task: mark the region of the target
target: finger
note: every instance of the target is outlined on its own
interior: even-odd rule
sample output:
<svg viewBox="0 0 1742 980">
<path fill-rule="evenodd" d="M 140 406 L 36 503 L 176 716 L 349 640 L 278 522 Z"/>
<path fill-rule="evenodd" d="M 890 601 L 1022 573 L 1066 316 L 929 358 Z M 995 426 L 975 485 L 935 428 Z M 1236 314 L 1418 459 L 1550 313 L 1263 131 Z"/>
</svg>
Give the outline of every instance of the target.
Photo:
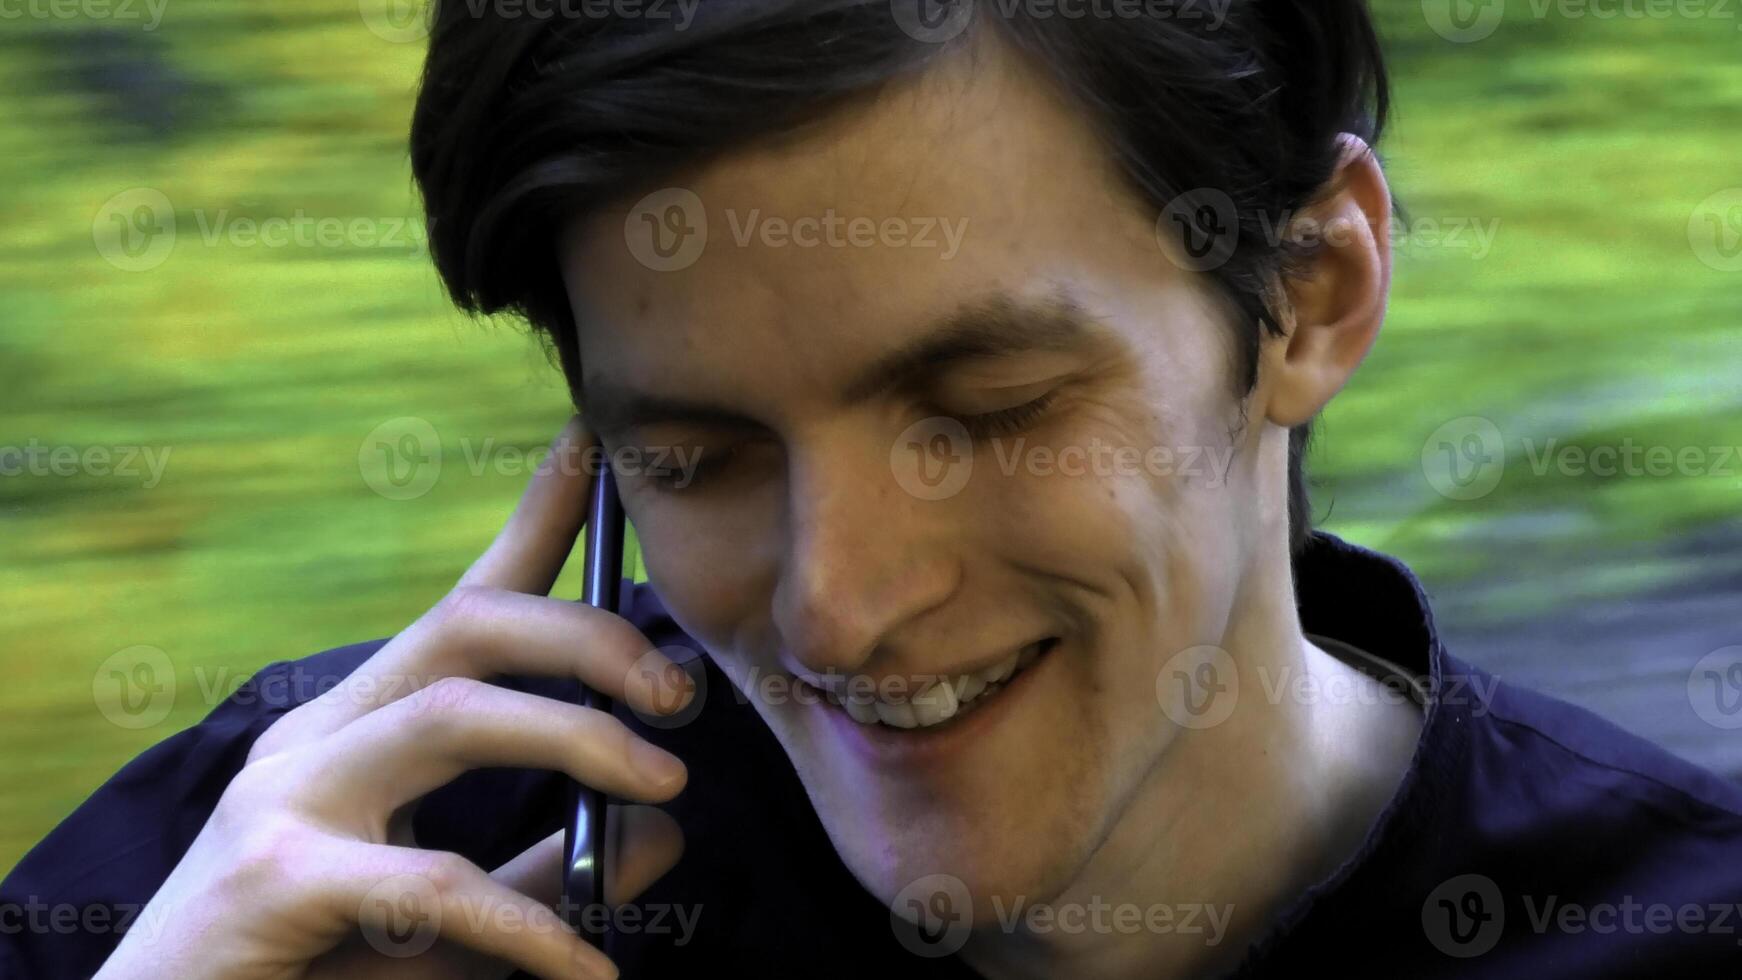
<svg viewBox="0 0 1742 980">
<path fill-rule="evenodd" d="M 687 706 L 695 686 L 693 677 L 663 653 L 632 623 L 613 612 L 580 603 L 504 591 L 456 594 L 455 600 L 414 625 L 406 645 L 416 651 L 411 660 L 426 676 L 460 676 L 481 679 L 506 675 L 570 676 L 612 699 L 624 701 L 643 713 L 673 715 Z"/>
<path fill-rule="evenodd" d="M 440 939 L 425 951 L 400 955 L 390 948 L 389 955 L 382 954 L 380 937 L 355 930 L 336 946 L 309 963 L 301 980 L 506 980 L 520 972 L 515 966 L 460 944 Z"/>
<path fill-rule="evenodd" d="M 320 678 L 323 693 L 291 710 L 259 737 L 249 756 L 249 761 L 293 745 L 307 744 L 332 733 L 364 715 L 413 694 L 447 676 L 481 680 L 504 675 L 568 676 L 645 714 L 669 715 L 685 709 L 695 692 L 694 678 L 653 646 L 647 637 L 621 616 L 583 604 L 511 592 L 464 589 L 455 592 L 345 676 L 330 685 Z"/>
<path fill-rule="evenodd" d="M 605 856 L 606 881 L 605 898 L 608 905 L 615 907 L 632 901 L 676 865 L 684 851 L 684 837 L 677 821 L 664 811 L 653 806 L 611 804 L 607 809 L 607 825 L 612 843 Z M 521 893 L 555 908 L 561 900 L 564 832 L 559 830 L 492 871 L 492 877 Z"/>
<path fill-rule="evenodd" d="M 309 966 L 309 980 L 505 980 L 516 969 L 502 960 L 449 940 L 440 940 L 423 953 L 413 956 L 390 955 L 404 950 L 389 949 L 384 957 L 379 936 L 355 933 Z M 673 867 L 683 854 L 684 839 L 678 824 L 670 815 L 655 807 L 612 804 L 607 819 L 614 843 L 620 834 L 623 844 L 607 852 L 606 902 L 615 909 L 630 902 Z M 560 829 L 490 872 L 490 877 L 509 889 L 560 913 L 564 833 Z"/>
<path fill-rule="evenodd" d="M 491 876 L 507 886 L 554 909 L 561 899 L 564 858 L 563 849 L 565 830 L 558 830 L 493 870 Z"/>
<path fill-rule="evenodd" d="M 607 823 L 616 838 L 620 829 L 623 846 L 613 848 L 606 854 L 606 905 L 613 910 L 631 902 L 677 863 L 683 853 L 683 836 L 678 824 L 670 815 L 655 807 L 632 805 L 610 805 Z M 558 830 L 491 872 L 491 877 L 510 888 L 562 913 L 561 883 L 564 866 L 564 831 Z M 465 980 L 503 980 L 503 976 L 488 960 L 463 959 Z M 585 916 L 600 914 L 579 908 L 575 914 Z"/>
<path fill-rule="evenodd" d="M 631 902 L 674 867 L 682 857 L 685 841 L 681 828 L 671 815 L 657 807 L 638 805 L 609 805 L 607 819 L 609 844 L 605 858 L 606 879 L 605 902 L 614 907 Z"/>
<path fill-rule="evenodd" d="M 480 586 L 542 595 L 548 593 L 569 556 L 590 507 L 592 480 L 597 464 L 594 454 L 597 441 L 576 415 L 553 441 L 548 456 L 537 468 L 518 505 L 492 543 L 460 579 L 460 586 Z"/>
<path fill-rule="evenodd" d="M 475 768 L 514 767 L 563 771 L 581 783 L 613 795 L 649 802 L 666 801 L 682 789 L 688 772 L 678 758 L 653 745 L 608 713 L 470 679 L 446 678 L 412 696 L 367 715 L 311 745 L 290 763 L 295 774 L 283 789 L 292 806 L 356 833 L 356 820 L 384 821 L 394 810 Z"/>
<path fill-rule="evenodd" d="M 335 913 L 358 923 L 365 941 L 379 954 L 398 959 L 422 955 L 453 962 L 435 946 L 439 939 L 542 977 L 570 977 L 580 969 L 595 977 L 616 977 L 617 970 L 603 953 L 572 931 L 552 909 L 502 883 L 459 854 L 368 844 L 349 856 L 343 872 L 325 893 Z"/>
</svg>

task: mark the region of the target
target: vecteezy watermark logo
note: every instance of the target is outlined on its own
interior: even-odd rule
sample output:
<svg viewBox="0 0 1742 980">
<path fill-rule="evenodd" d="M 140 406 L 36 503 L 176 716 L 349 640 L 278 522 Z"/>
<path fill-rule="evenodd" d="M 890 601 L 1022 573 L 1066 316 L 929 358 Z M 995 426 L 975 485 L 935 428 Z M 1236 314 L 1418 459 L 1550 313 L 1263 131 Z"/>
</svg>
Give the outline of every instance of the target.
<svg viewBox="0 0 1742 980">
<path fill-rule="evenodd" d="M 532 477 L 554 469 L 567 476 L 596 475 L 608 465 L 619 478 L 654 477 L 677 491 L 686 488 L 697 478 L 703 447 L 667 446 L 620 446 L 608 452 L 597 444 L 554 451 L 542 444 L 529 448 L 498 442 L 493 436 L 478 440 L 459 438 L 453 458 L 460 459 L 467 474 L 477 479 L 491 473 L 505 477 Z M 408 500 L 426 495 L 442 475 L 448 447 L 431 423 L 419 417 L 400 417 L 379 424 L 364 439 L 358 449 L 358 468 L 366 485 L 387 499 Z"/>
<path fill-rule="evenodd" d="M 1233 446 L 1137 446 L 1113 444 L 1096 436 L 1083 443 L 1030 443 L 1027 437 L 991 436 L 974 440 L 960 420 L 945 416 L 927 418 L 907 428 L 891 446 L 890 464 L 900 486 L 915 498 L 941 501 L 962 491 L 973 471 L 976 452 L 984 459 L 988 455 L 997 472 L 1005 477 L 1128 479 L 1143 477 L 1176 478 L 1216 489 L 1226 485 L 1235 450 Z"/>
<path fill-rule="evenodd" d="M 143 477 L 140 482 L 141 489 L 153 489 L 161 482 L 173 447 L 127 445 L 78 447 L 70 445 L 43 446 L 37 438 L 32 438 L 22 445 L 0 446 L 0 477 L 71 477 L 80 475 L 105 479 L 130 480 Z"/>
<path fill-rule="evenodd" d="M 1419 252 L 1460 253 L 1480 262 L 1490 254 L 1500 229 L 1501 218 L 1494 217 L 1446 215 L 1437 217 L 1425 216 L 1409 220 L 1397 219 L 1390 222 L 1390 237 L 1394 250 L 1410 249 Z M 1366 226 L 1360 223 L 1345 226 L 1343 222 L 1332 220 L 1322 235 L 1323 240 L 1334 247 L 1353 239 L 1353 233 Z"/>
<path fill-rule="evenodd" d="M 939 873 L 925 876 L 910 883 L 898 892 L 891 904 L 891 928 L 902 946 L 916 955 L 929 958 L 948 956 L 960 950 L 968 939 L 973 923 L 973 902 L 965 884 L 953 875 Z"/>
<path fill-rule="evenodd" d="M 608 930 L 619 935 L 640 934 L 676 937 L 661 941 L 667 945 L 683 947 L 692 941 L 704 904 L 638 903 L 628 902 L 615 905 L 576 902 L 565 896 L 551 906 L 561 921 L 573 921 L 582 931 L 598 933 Z M 505 915 L 518 911 L 518 906 L 499 902 L 496 923 L 499 932 L 521 927 L 505 920 Z M 465 912 L 469 926 L 476 929 L 482 919 L 468 908 Z"/>
<path fill-rule="evenodd" d="M 1552 436 L 1541 439 L 1525 435 L 1509 453 L 1499 428 L 1485 418 L 1468 416 L 1443 424 L 1422 444 L 1422 470 L 1435 491 L 1452 500 L 1473 500 L 1485 496 L 1497 486 L 1509 462 L 1523 462 L 1527 468 L 1518 471 L 1539 478 L 1553 474 L 1560 477 L 1614 479 L 1665 478 L 1723 478 L 1735 481 L 1732 485 L 1742 486 L 1742 445 L 1676 445 L 1636 440 L 1631 436 L 1595 443 Z"/>
<path fill-rule="evenodd" d="M 1156 225 L 1156 237 L 1163 253 L 1180 268 L 1192 272 L 1207 272 L 1221 267 L 1231 259 L 1237 247 L 1240 233 L 1238 212 L 1231 196 L 1218 188 L 1197 188 L 1177 196 L 1160 212 Z"/>
<path fill-rule="evenodd" d="M 399 874 L 387 878 L 370 888 L 360 903 L 358 921 L 367 943 L 376 951 L 390 957 L 405 958 L 421 954 L 433 946 L 439 936 L 442 914 L 440 895 L 433 883 L 420 874 Z"/>
<path fill-rule="evenodd" d="M 418 417 L 401 417 L 381 423 L 366 435 L 358 449 L 358 467 L 365 484 L 379 495 L 391 500 L 411 500 L 427 494 L 439 479 L 442 465 L 442 442 L 434 426 L 426 420 Z"/>
<path fill-rule="evenodd" d="M 1240 692 L 1239 675 L 1234 659 L 1226 650 L 1214 645 L 1196 645 L 1174 654 L 1163 666 L 1156 677 L 1156 694 L 1163 713 L 1176 724 L 1187 729 L 1206 729 L 1221 724 L 1231 716 L 1238 702 Z"/>
<path fill-rule="evenodd" d="M 1024 896 L 1018 896 L 1007 905 L 999 895 L 991 899 L 1001 931 L 1014 934 L 1019 928 L 1033 936 L 1059 932 L 1069 934 L 1125 934 L 1148 933 L 1202 936 L 1204 945 L 1213 947 L 1220 944 L 1225 937 L 1234 909 L 1233 904 L 1184 903 L 1168 904 L 1109 903 L 1097 894 L 1087 902 L 1053 903 L 1029 903 Z"/>
<path fill-rule="evenodd" d="M 1504 905 L 1499 887 L 1492 879 L 1480 874 L 1464 874 L 1443 882 L 1429 894 L 1422 907 L 1421 919 L 1425 935 L 1435 948 L 1451 957 L 1467 959 L 1489 952 L 1498 942 L 1504 929 Z"/>
<path fill-rule="evenodd" d="M 831 208 L 819 214 L 792 218 L 776 215 L 764 215 L 760 209 L 751 209 L 746 215 L 729 208 L 725 212 L 732 240 L 739 247 L 746 247 L 755 242 L 766 248 L 870 248 L 875 247 L 938 250 L 943 261 L 949 261 L 957 255 L 966 234 L 969 219 L 932 216 L 895 216 L 841 215 Z"/>
<path fill-rule="evenodd" d="M 706 210 L 699 196 L 686 188 L 673 187 L 654 192 L 641 199 L 629 212 L 624 225 L 625 241 L 633 257 L 644 266 L 655 271 L 677 271 L 693 265 L 700 257 L 708 242 L 708 220 Z"/>
<path fill-rule="evenodd" d="M 100 256 L 115 268 L 129 272 L 149 271 L 163 264 L 173 251 L 176 240 L 175 211 L 168 196 L 155 188 L 134 188 L 114 195 L 102 204 L 93 219 L 92 228 L 93 241 Z"/>
<path fill-rule="evenodd" d="M 1701 658 L 1690 672 L 1687 686 L 1690 705 L 1701 720 L 1718 729 L 1729 730 L 1742 729 L 1742 645 L 1733 645 L 1714 650 Z"/>
<path fill-rule="evenodd" d="M 669 21 L 677 32 L 685 31 L 693 21 L 701 0 L 462 0 L 448 0 L 454 6 L 463 6 L 473 20 L 489 17 L 496 20 L 520 19 L 573 22 L 585 19 L 605 20 Z M 424 3 L 414 0 L 359 0 L 359 9 L 365 23 L 374 34 L 391 43 L 410 43 L 420 41 L 429 36 L 431 25 Z"/>
<path fill-rule="evenodd" d="M 728 207 L 724 212 L 730 242 L 741 249 L 755 245 L 767 248 L 899 248 L 937 251 L 944 262 L 958 255 L 968 228 L 968 217 L 928 216 L 880 216 L 842 214 L 831 208 L 816 214 L 790 216 L 765 213 L 760 207 L 743 211 Z M 699 196 L 686 188 L 665 188 L 640 199 L 625 217 L 624 236 L 632 257 L 653 271 L 668 272 L 688 268 L 700 258 L 710 241 L 709 215 Z"/>
<path fill-rule="evenodd" d="M 1159 212 L 1155 230 L 1158 243 L 1170 262 L 1190 272 L 1210 272 L 1225 265 L 1233 258 L 1243 237 L 1275 249 L 1287 244 L 1304 250 L 1333 249 L 1375 245 L 1382 230 L 1372 221 L 1339 216 L 1326 217 L 1287 209 L 1277 213 L 1258 211 L 1244 228 L 1236 204 L 1226 191 L 1203 187 L 1180 195 Z M 1502 220 L 1492 216 L 1444 214 L 1386 220 L 1383 232 L 1395 251 L 1455 253 L 1480 261 L 1492 253 Z"/>
<path fill-rule="evenodd" d="M 907 493 L 921 500 L 936 501 L 953 497 L 965 487 L 973 471 L 973 442 L 964 424 L 957 419 L 946 416 L 934 416 L 922 420 L 905 429 L 893 444 L 890 453 L 890 465 L 898 483 Z"/>
<path fill-rule="evenodd" d="M 176 913 L 138 903 L 81 900 L 76 902 L 48 902 L 37 894 L 10 896 L 0 903 L 0 935 L 35 935 L 78 936 L 87 941 L 94 936 L 138 934 L 149 948 L 161 936 L 167 919 Z"/>
<path fill-rule="evenodd" d="M 1008 478 L 1020 472 L 1033 476 L 1096 477 L 1107 479 L 1125 479 L 1142 476 L 1161 477 L 1175 476 L 1198 482 L 1214 490 L 1225 485 L 1235 450 L 1234 446 L 1177 446 L 1155 445 L 1142 450 L 1135 446 L 1113 444 L 1093 436 L 1087 444 L 1070 444 L 1056 447 L 1042 444 L 1030 446 L 1025 436 L 1009 439 L 995 437 L 990 440 L 993 457 L 1000 473 Z"/>
<path fill-rule="evenodd" d="M 1200 936 L 1205 946 L 1218 946 L 1225 938 L 1235 908 L 1230 902 L 1217 905 L 1202 903 L 1113 903 L 1096 894 L 1084 902 L 1035 902 L 1020 894 L 1009 898 L 994 894 L 990 900 L 998 931 L 1013 935 L 1019 932 L 1032 936 L 1060 934 L 1130 935 L 1144 933 Z M 940 873 L 924 876 L 903 888 L 891 904 L 891 924 L 899 942 L 911 952 L 923 957 L 942 957 L 960 951 L 972 932 L 974 903 L 964 883 L 954 876 Z M 983 928 L 995 928 L 989 921 Z"/>
<path fill-rule="evenodd" d="M 1530 930 L 1539 935 L 1554 932 L 1569 935 L 1594 934 L 1665 935 L 1672 934 L 1735 937 L 1742 922 L 1742 902 L 1682 902 L 1678 904 L 1642 901 L 1630 894 L 1623 894 L 1618 901 L 1591 903 L 1565 901 L 1557 894 L 1520 896 Z M 1730 939 L 1733 945 L 1742 946 L 1742 940 Z"/>
<path fill-rule="evenodd" d="M 1601 902 L 1577 901 L 1559 893 L 1540 894 L 1520 893 L 1510 897 L 1524 916 L 1511 918 L 1513 931 L 1527 930 L 1537 935 L 1665 935 L 1676 934 L 1732 937 L 1734 945 L 1742 945 L 1735 937 L 1742 922 L 1742 904 L 1736 901 L 1667 903 L 1644 900 L 1626 893 Z M 1429 894 L 1421 909 L 1424 935 L 1442 954 L 1458 959 L 1471 959 L 1492 951 L 1508 929 L 1507 899 L 1494 880 L 1480 874 L 1463 874 L 1443 882 Z"/>
<path fill-rule="evenodd" d="M 0 0 L 0 21 L 23 19 L 52 20 L 106 21 L 118 24 L 130 21 L 144 20 L 141 30 L 152 33 L 161 23 L 168 0 Z"/>
<path fill-rule="evenodd" d="M 223 245 L 238 248 L 297 248 L 401 250 L 416 255 L 427 251 L 427 234 L 421 222 L 402 216 L 315 216 L 299 208 L 287 215 L 252 216 L 234 215 L 228 207 L 211 210 L 199 208 L 182 213 L 197 227 L 199 244 L 209 247 Z M 92 225 L 93 242 L 99 255 L 117 269 L 133 273 L 154 269 L 167 260 L 177 244 L 178 212 L 164 192 L 150 188 L 135 188 L 113 196 L 100 207 Z"/>
<path fill-rule="evenodd" d="M 422 0 L 359 0 L 359 12 L 367 28 L 378 37 L 391 43 L 413 43 L 427 38 L 430 32 L 430 10 Z"/>
<path fill-rule="evenodd" d="M 1477 416 L 1466 416 L 1443 423 L 1426 439 L 1421 450 L 1421 466 L 1428 483 L 1441 495 L 1454 500 L 1467 501 L 1486 497 L 1499 483 L 1505 470 L 1505 448 L 1500 430 L 1491 420 Z"/>
<path fill-rule="evenodd" d="M 668 645 L 644 653 L 631 668 L 631 676 L 639 676 L 652 688 L 655 706 L 663 713 L 650 713 L 630 706 L 636 717 L 649 726 L 662 729 L 675 729 L 688 724 L 701 713 L 707 697 L 707 675 L 705 661 L 698 651 L 682 645 Z M 689 701 L 682 709 L 672 713 L 685 691 L 691 692 Z"/>
<path fill-rule="evenodd" d="M 1554 17 L 1563 20 L 1663 20 L 1671 18 L 1736 21 L 1736 8 L 1732 0 L 1527 0 L 1511 9 L 1538 22 Z M 1473 43 L 1493 35 L 1508 12 L 1506 0 L 1422 0 L 1423 12 L 1429 26 L 1442 37 L 1455 43 Z"/>
<path fill-rule="evenodd" d="M 160 723 L 167 717 L 174 705 L 177 686 L 174 668 L 164 650 L 146 645 L 136 645 L 115 652 L 100 663 L 92 677 L 92 696 L 100 714 L 112 724 L 125 729 L 143 729 Z"/>
<path fill-rule="evenodd" d="M 916 40 L 929 43 L 943 43 L 959 35 L 972 20 L 975 0 L 890 0 L 891 14 L 899 28 L 906 34 Z"/>
<path fill-rule="evenodd" d="M 1505 15 L 1506 0 L 1421 0 L 1424 17 L 1432 30 L 1445 40 L 1455 43 L 1473 43 L 1491 36 L 1497 29 Z"/>
<path fill-rule="evenodd" d="M 1266 704 L 1275 705 L 1285 702 L 1304 705 L 1326 704 L 1370 706 L 1436 703 L 1465 709 L 1469 717 L 1480 718 L 1491 712 L 1500 679 L 1478 672 L 1446 671 L 1436 677 L 1390 677 L 1380 680 L 1335 675 L 1325 678 L 1291 664 L 1285 664 L 1278 668 L 1260 664 L 1246 666 L 1247 678 L 1256 673 L 1257 686 L 1247 683 L 1244 690 L 1249 697 L 1255 694 Z"/>
<path fill-rule="evenodd" d="M 1705 265 L 1719 272 L 1742 272 L 1742 188 L 1730 188 L 1718 192 L 1705 199 L 1693 210 L 1688 227 L 1688 237 L 1695 256 Z"/>
</svg>

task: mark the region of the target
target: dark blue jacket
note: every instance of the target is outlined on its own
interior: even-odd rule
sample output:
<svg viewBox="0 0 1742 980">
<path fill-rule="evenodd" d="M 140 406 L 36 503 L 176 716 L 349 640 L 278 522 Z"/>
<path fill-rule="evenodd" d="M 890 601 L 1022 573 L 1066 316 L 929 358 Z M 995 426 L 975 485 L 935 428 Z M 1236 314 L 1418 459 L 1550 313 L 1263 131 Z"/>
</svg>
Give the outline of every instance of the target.
<svg viewBox="0 0 1742 980">
<path fill-rule="evenodd" d="M 1574 706 L 1497 680 L 1443 650 L 1422 586 L 1402 563 L 1320 531 L 1294 564 L 1304 631 L 1385 655 L 1424 683 L 1428 696 L 1424 726 L 1409 771 L 1354 858 L 1298 898 L 1247 952 L 1239 977 L 1347 976 L 1572 978 L 1742 976 L 1742 787 L 1682 760 Z M 690 784 L 667 808 L 685 831 L 685 857 L 637 903 L 700 908 L 687 942 L 677 943 L 676 923 L 611 933 L 607 949 L 626 977 L 759 976 L 975 977 L 957 957 L 918 958 L 898 943 L 888 909 L 860 887 L 836 855 L 788 759 L 753 708 L 739 697 L 711 697 L 691 723 L 653 728 L 619 705 L 622 720 L 687 761 Z M 83 977 L 95 971 L 191 843 L 254 741 L 278 716 L 348 673 L 386 641 L 378 640 L 268 665 L 198 724 L 157 744 L 124 767 L 30 852 L 0 885 L 0 977 Z M 414 817 L 420 846 L 460 852 L 485 868 L 500 864 L 561 826 L 566 777 L 551 772 L 495 769 L 473 771 L 426 798 Z M 701 649 L 678 629 L 648 585 L 626 586 L 623 614 L 662 648 Z M 509 687 L 560 697 L 562 681 L 552 678 L 506 678 Z M 692 663 L 713 692 L 730 691 L 730 681 L 704 656 Z"/>
</svg>

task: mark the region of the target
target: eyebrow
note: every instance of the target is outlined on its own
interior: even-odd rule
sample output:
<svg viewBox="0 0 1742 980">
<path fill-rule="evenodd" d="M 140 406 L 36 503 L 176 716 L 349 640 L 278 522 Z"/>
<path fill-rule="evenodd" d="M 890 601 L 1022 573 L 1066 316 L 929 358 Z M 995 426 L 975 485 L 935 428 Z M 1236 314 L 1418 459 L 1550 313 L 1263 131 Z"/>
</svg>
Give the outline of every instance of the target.
<svg viewBox="0 0 1742 980">
<path fill-rule="evenodd" d="M 933 323 L 926 333 L 860 370 L 841 388 L 840 403 L 852 405 L 901 387 L 913 387 L 965 362 L 1039 351 L 1074 351 L 1105 335 L 1071 294 L 1060 289 L 1041 300 L 1023 301 L 1002 290 L 963 304 Z M 748 428 L 762 425 L 741 412 L 711 402 L 639 390 L 597 375 L 584 380 L 579 398 L 581 414 L 592 431 L 618 433 L 638 426 L 662 423 L 687 423 L 722 428 Z"/>
</svg>

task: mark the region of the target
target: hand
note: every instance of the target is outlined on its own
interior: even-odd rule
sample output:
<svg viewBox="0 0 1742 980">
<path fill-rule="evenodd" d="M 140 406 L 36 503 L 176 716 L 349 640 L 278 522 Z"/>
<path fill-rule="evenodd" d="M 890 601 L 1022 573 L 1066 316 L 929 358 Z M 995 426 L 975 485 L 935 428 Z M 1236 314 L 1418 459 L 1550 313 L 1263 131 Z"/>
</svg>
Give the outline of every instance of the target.
<svg viewBox="0 0 1742 980">
<path fill-rule="evenodd" d="M 542 977 L 616 976 L 614 965 L 554 913 L 562 860 L 560 831 L 490 873 L 455 853 L 421 850 L 411 838 L 411 814 L 419 798 L 475 767 L 559 769 L 584 784 L 627 799 L 661 803 L 679 793 L 688 776 L 681 762 L 642 739 L 610 714 L 489 684 L 483 678 L 506 674 L 568 675 L 645 713 L 676 714 L 690 699 L 686 676 L 628 622 L 611 613 L 546 595 L 574 545 L 590 500 L 592 479 L 576 462 L 593 440 L 576 419 L 562 432 L 501 533 L 447 596 L 330 690 L 288 712 L 261 736 L 191 846 L 137 921 L 97 977 L 259 980 L 318 977 L 504 977 L 517 968 Z M 676 863 L 683 842 L 674 820 L 652 807 L 623 807 L 623 849 L 606 887 L 610 903 L 627 902 Z M 420 899 L 424 927 L 439 930 L 432 946 L 415 956 L 393 956 L 399 909 Z"/>
</svg>

